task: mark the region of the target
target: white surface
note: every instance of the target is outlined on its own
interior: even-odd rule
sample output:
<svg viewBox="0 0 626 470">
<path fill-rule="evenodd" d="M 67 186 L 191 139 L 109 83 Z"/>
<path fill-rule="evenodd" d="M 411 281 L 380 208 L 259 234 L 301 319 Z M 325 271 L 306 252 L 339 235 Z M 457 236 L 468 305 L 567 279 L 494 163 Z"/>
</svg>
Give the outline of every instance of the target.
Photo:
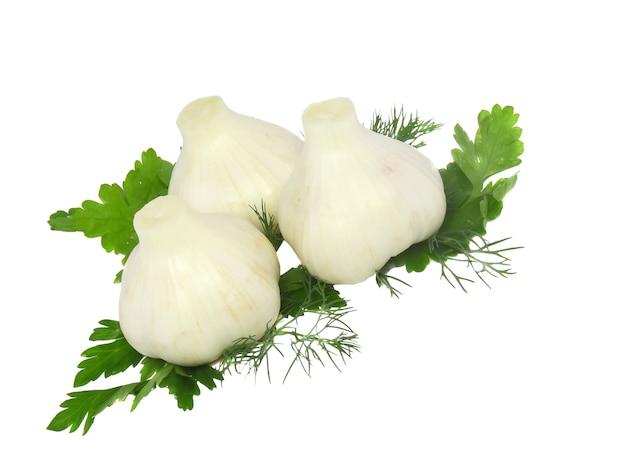
<svg viewBox="0 0 626 470">
<path fill-rule="evenodd" d="M 626 324 L 623 298 L 624 132 L 623 26 L 615 2 L 483 2 L 401 2 L 392 0 L 367 6 L 362 2 L 172 2 L 166 8 L 162 2 L 3 2 L 0 8 L 0 151 L 3 157 L 2 238 L 4 261 L 1 415 L 5 432 L 0 467 L 16 469 L 58 465 L 68 469 L 152 467 L 297 468 L 544 469 L 626 469 Z M 229 377 L 219 391 L 202 393 L 193 412 L 181 412 L 165 391 L 149 396 L 131 415 L 128 402 L 115 405 L 99 415 L 87 436 L 44 430 L 68 392 L 90 332 L 101 318 L 115 318 L 118 287 L 110 284 L 120 260 L 81 235 L 51 232 L 45 223 L 51 213 L 96 197 L 99 184 L 119 182 L 148 146 L 170 161 L 176 158 L 181 139 L 174 123 L 180 109 L 193 98 L 221 94 L 231 108 L 300 131 L 300 115 L 308 103 L 337 96 L 351 97 L 364 123 L 374 110 L 400 104 L 446 125 L 429 139 L 425 152 L 441 167 L 449 161 L 454 123 L 474 133 L 477 112 L 496 103 L 516 106 L 526 147 L 518 185 L 506 199 L 504 215 L 490 227 L 491 237 L 510 236 L 526 249 L 512 254 L 516 276 L 492 283 L 492 290 L 475 284 L 467 295 L 446 285 L 433 267 L 421 276 L 397 273 L 414 286 L 397 300 L 369 282 L 343 290 L 357 311 L 349 321 L 361 336 L 362 351 L 342 371 L 317 366 L 312 379 L 295 374 L 285 383 Z"/>
</svg>

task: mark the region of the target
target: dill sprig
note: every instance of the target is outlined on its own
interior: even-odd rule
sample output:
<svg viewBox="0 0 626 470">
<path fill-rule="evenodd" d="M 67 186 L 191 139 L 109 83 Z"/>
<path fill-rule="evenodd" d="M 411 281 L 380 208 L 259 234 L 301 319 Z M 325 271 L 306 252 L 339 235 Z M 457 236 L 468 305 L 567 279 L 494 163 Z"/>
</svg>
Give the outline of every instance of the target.
<svg viewBox="0 0 626 470">
<path fill-rule="evenodd" d="M 407 115 L 403 107 L 398 110 L 395 106 L 389 117 L 384 118 L 379 111 L 374 112 L 370 126 L 370 130 L 406 143 L 416 148 L 426 145 L 424 140 L 417 140 L 425 135 L 442 127 L 442 124 L 435 123 L 432 119 L 424 120 L 418 117 L 417 111 L 415 114 L 411 113 Z"/>
<path fill-rule="evenodd" d="M 239 373 L 243 371 L 256 375 L 265 363 L 269 380 L 271 380 L 269 362 L 273 351 L 283 358 L 287 356 L 284 346 L 288 345 L 291 353 L 291 361 L 284 376 L 283 382 L 295 365 L 299 363 L 307 375 L 311 375 L 311 367 L 316 361 L 324 365 L 327 360 L 340 370 L 339 364 L 344 363 L 355 352 L 359 351 L 358 336 L 344 321 L 344 316 L 351 311 L 334 286 L 313 277 L 302 265 L 289 270 L 280 277 L 281 306 L 277 321 L 269 327 L 261 338 L 243 337 L 235 341 L 224 351 L 218 367 L 221 372 L 232 371 Z M 265 203 L 261 202 L 260 208 L 251 205 L 260 222 L 264 233 L 277 251 L 283 240 L 275 216 L 268 213 Z"/>
<path fill-rule="evenodd" d="M 275 215 L 268 213 L 265 202 L 261 200 L 261 207 L 259 208 L 255 205 L 250 207 L 254 212 L 259 220 L 264 234 L 272 244 L 277 251 L 284 240 L 280 231 Z"/>
<path fill-rule="evenodd" d="M 224 351 L 220 363 L 221 372 L 232 371 L 239 373 L 244 371 L 256 375 L 264 364 L 270 381 L 270 356 L 273 351 L 283 358 L 287 357 L 287 346 L 291 357 L 289 365 L 283 379 L 285 380 L 295 365 L 299 364 L 310 377 L 312 364 L 318 362 L 324 366 L 326 361 L 331 363 L 339 370 L 342 363 L 354 353 L 359 351 L 358 336 L 343 319 L 351 311 L 346 302 L 332 286 L 311 276 L 305 268 L 300 266 L 291 269 L 281 276 L 281 308 L 279 317 L 275 324 L 269 327 L 261 339 L 241 338 Z"/>
<path fill-rule="evenodd" d="M 522 248 L 518 246 L 501 248 L 502 244 L 511 238 L 506 238 L 491 242 L 479 234 L 475 234 L 467 244 L 460 243 L 457 238 L 446 236 L 436 236 L 429 240 L 430 249 L 432 258 L 441 265 L 441 277 L 454 287 L 458 286 L 467 293 L 464 282 L 475 283 L 472 279 L 459 274 L 453 269 L 452 265 L 463 266 L 468 269 L 489 288 L 486 276 L 506 278 L 513 274 L 507 252 Z M 451 250 L 455 255 L 449 256 Z"/>
<path fill-rule="evenodd" d="M 510 259 L 507 252 L 523 248 L 519 246 L 503 246 L 510 238 L 501 239 L 491 243 L 482 235 L 475 233 L 466 233 L 462 235 L 447 235 L 439 232 L 429 239 L 413 246 L 404 252 L 393 258 L 376 273 L 376 281 L 378 286 L 388 288 L 392 297 L 398 297 L 401 293 L 393 283 L 399 283 L 411 288 L 411 285 L 401 279 L 390 275 L 388 271 L 399 266 L 406 266 L 409 272 L 419 272 L 424 270 L 431 260 L 440 264 L 441 270 L 441 278 L 446 280 L 452 287 L 459 287 L 467 293 L 466 284 L 475 282 L 467 275 L 473 274 L 485 285 L 490 288 L 488 278 L 506 278 L 514 274 L 510 265 Z"/>
<path fill-rule="evenodd" d="M 395 282 L 400 283 L 408 287 L 411 287 L 411 285 L 401 279 L 390 275 L 382 269 L 376 272 L 375 279 L 378 287 L 384 287 L 388 289 L 392 297 L 398 297 L 403 293 L 398 289 L 392 285 L 392 281 Z"/>
</svg>

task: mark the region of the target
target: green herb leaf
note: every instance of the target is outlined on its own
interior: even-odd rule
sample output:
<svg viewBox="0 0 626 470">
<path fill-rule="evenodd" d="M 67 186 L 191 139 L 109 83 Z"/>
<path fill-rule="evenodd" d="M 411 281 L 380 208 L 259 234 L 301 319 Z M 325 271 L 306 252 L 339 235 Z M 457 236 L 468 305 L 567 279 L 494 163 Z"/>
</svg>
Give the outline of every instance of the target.
<svg viewBox="0 0 626 470">
<path fill-rule="evenodd" d="M 99 194 L 100 202 L 90 200 L 84 201 L 80 208 L 73 208 L 68 211 L 58 211 L 51 215 L 48 222 L 52 230 L 69 231 L 79 231 L 89 238 L 101 237 L 101 244 L 106 251 L 124 255 L 124 261 L 137 243 L 137 236 L 132 225 L 134 214 L 148 202 L 159 196 L 167 194 L 168 185 L 173 165 L 157 156 L 156 152 L 152 148 L 142 153 L 141 161 L 136 162 L 133 170 L 129 172 L 121 186 L 117 184 L 105 184 L 100 187 Z"/>
<path fill-rule="evenodd" d="M 314 277 L 302 266 L 298 266 L 289 270 L 282 275 L 279 280 L 279 284 L 281 295 L 281 304 L 280 315 L 287 317 L 298 317 L 306 312 L 330 307 L 339 308 L 345 307 L 347 303 L 340 295 L 333 285 L 324 282 Z"/>
<path fill-rule="evenodd" d="M 136 393 L 139 384 L 135 383 L 103 390 L 97 390 L 73 392 L 68 394 L 70 398 L 62 403 L 61 406 L 64 410 L 58 413 L 52 420 L 46 429 L 54 431 L 60 431 L 70 428 L 68 432 L 75 432 L 81 425 L 84 420 L 83 435 L 87 433 L 93 424 L 96 415 L 116 402 L 125 400 L 128 395 Z"/>
<path fill-rule="evenodd" d="M 168 363 L 160 359 L 145 357 L 142 361 L 142 369 L 140 373 L 141 378 L 140 387 L 137 392 L 131 408 L 131 412 L 135 409 L 142 399 L 146 397 L 151 392 L 173 371 L 174 365 Z"/>
<path fill-rule="evenodd" d="M 97 379 L 102 375 L 106 377 L 125 371 L 130 367 L 134 367 L 138 365 L 143 356 L 131 347 L 122 334 L 117 321 L 109 320 L 104 320 L 100 322 L 105 328 L 96 328 L 90 338 L 91 341 L 113 341 L 92 347 L 83 352 L 81 356 L 88 357 L 77 366 L 81 369 L 77 374 L 74 383 L 74 387 L 80 387 L 88 383 Z"/>
<path fill-rule="evenodd" d="M 59 210 L 51 215 L 48 222 L 52 230 L 70 232 L 75 232 L 79 230 L 75 222 L 72 217 L 69 213 L 65 211 Z"/>
<path fill-rule="evenodd" d="M 516 175 L 500 179 L 493 183 L 488 181 L 492 176 L 515 167 L 521 163 L 519 156 L 523 153 L 524 145 L 519 139 L 522 130 L 515 126 L 519 117 L 510 106 L 503 108 L 496 104 L 490 113 L 484 110 L 479 113 L 478 120 L 479 125 L 474 142 L 470 140 L 465 132 L 459 125 L 455 126 L 455 139 L 461 148 L 452 150 L 454 162 L 449 164 L 446 169 L 441 171 L 447 198 L 447 214 L 443 224 L 436 236 L 445 236 L 462 237 L 462 245 L 466 246 L 475 235 L 486 235 L 486 224 L 499 216 L 502 210 L 503 197 L 514 187 L 517 179 Z"/>
<path fill-rule="evenodd" d="M 521 128 L 515 126 L 520 116 L 509 106 L 502 108 L 496 104 L 492 109 L 491 113 L 485 110 L 481 111 L 478 116 L 478 129 L 474 142 L 470 140 L 466 132 L 457 123 L 454 137 L 460 148 L 452 150 L 452 156 L 454 161 L 471 183 L 475 194 L 482 191 L 485 181 L 492 176 L 519 165 L 522 161 L 518 158 L 523 152 L 524 148 L 523 144 L 519 139 L 522 132 Z"/>
<path fill-rule="evenodd" d="M 101 202 L 90 200 L 84 201 L 81 208 L 70 209 L 69 213 L 77 228 L 89 238 L 101 237 L 101 244 L 106 251 L 118 254 L 128 255 L 137 242 L 137 238 L 132 226 L 133 212 L 126 199 L 123 189 L 117 184 L 105 184 L 100 187 L 98 195 Z"/>
<path fill-rule="evenodd" d="M 158 197 L 167 194 L 170 179 L 173 168 L 172 164 L 160 158 L 153 149 L 149 149 L 142 154 L 141 161 L 136 161 L 134 168 L 127 175 L 123 183 L 123 190 L 129 206 L 136 212 L 149 202 Z"/>
<path fill-rule="evenodd" d="M 184 374 L 196 380 L 210 390 L 216 389 L 217 385 L 216 381 L 223 381 L 223 375 L 220 371 L 209 365 L 202 365 L 202 366 L 178 368 L 184 371 Z"/>
<path fill-rule="evenodd" d="M 145 357 L 142 362 L 141 379 L 141 386 L 133 403 L 132 410 L 134 410 L 141 400 L 157 387 L 168 389 L 170 394 L 176 398 L 179 408 L 186 410 L 193 410 L 193 397 L 200 394 L 199 382 L 211 391 L 217 387 L 216 381 L 222 381 L 224 376 L 221 372 L 209 365 L 204 365 L 193 367 L 186 367 L 174 365 L 160 359 Z"/>
<path fill-rule="evenodd" d="M 196 380 L 181 367 L 175 366 L 173 371 L 163 379 L 159 385 L 162 387 L 168 388 L 170 394 L 176 398 L 179 408 L 183 410 L 192 410 L 194 405 L 193 397 L 200 395 L 200 389 Z"/>
<path fill-rule="evenodd" d="M 60 431 L 70 428 L 70 432 L 76 431 L 85 420 L 83 434 L 87 433 L 94 421 L 96 415 L 116 402 L 125 400 L 128 395 L 135 395 L 130 411 L 135 409 L 142 399 L 156 388 L 167 388 L 176 399 L 179 407 L 184 410 L 193 409 L 193 397 L 200 394 L 199 382 L 210 390 L 216 389 L 216 381 L 223 381 L 223 373 L 210 366 L 184 367 L 173 365 L 162 360 L 143 356 L 131 347 L 124 338 L 117 321 L 111 320 L 103 320 L 99 323 L 104 326 L 96 328 L 90 337 L 91 341 L 112 341 L 86 350 L 84 355 L 90 357 L 79 365 L 82 369 L 77 375 L 74 386 L 79 387 L 104 375 L 106 377 L 122 372 L 130 366 L 135 366 L 141 362 L 140 381 L 121 386 L 103 390 L 76 391 L 68 394 L 70 398 L 61 404 L 63 410 L 56 415 L 48 426 L 49 430 Z"/>
</svg>

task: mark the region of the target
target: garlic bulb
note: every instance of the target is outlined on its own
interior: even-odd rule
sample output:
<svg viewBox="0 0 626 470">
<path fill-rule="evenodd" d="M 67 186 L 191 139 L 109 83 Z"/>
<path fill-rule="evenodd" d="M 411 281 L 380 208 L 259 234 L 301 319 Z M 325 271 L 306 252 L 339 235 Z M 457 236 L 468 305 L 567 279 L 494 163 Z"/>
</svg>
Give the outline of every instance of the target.
<svg viewBox="0 0 626 470">
<path fill-rule="evenodd" d="M 446 199 L 442 181 L 437 169 L 427 157 L 409 145 L 376 133 L 359 124 L 353 103 L 344 97 L 310 105 L 304 112 L 302 118 L 305 137 L 302 157 L 297 162 L 295 168 L 282 193 L 279 202 L 278 221 L 283 237 L 295 251 L 304 266 L 316 277 L 334 284 L 355 284 L 371 276 L 391 258 L 415 243 L 426 239 L 435 233 L 443 222 L 446 209 Z"/>
<path fill-rule="evenodd" d="M 229 213 L 243 215 L 260 228 L 258 218 L 250 206 L 260 209 L 263 201 L 268 214 L 276 215 L 279 195 L 302 149 L 302 140 L 286 129 L 258 119 L 236 113 L 227 107 L 221 97 L 213 96 L 196 100 L 188 104 L 178 116 L 177 123 L 182 135 L 183 144 L 178 160 L 173 169 L 168 193 L 181 196 L 193 210 L 205 213 Z"/>
<path fill-rule="evenodd" d="M 127 260 L 122 279 L 119 309 L 120 326 L 128 342 L 138 351 L 147 356 L 159 358 L 177 365 L 190 366 L 205 364 L 216 360 L 233 341 L 243 337 L 261 337 L 277 318 L 280 306 L 279 280 L 279 262 L 275 251 L 269 241 L 247 220 L 239 216 L 227 214 L 201 214 L 191 210 L 178 196 L 168 195 L 153 200 L 136 213 L 134 223 L 139 242 Z"/>
</svg>

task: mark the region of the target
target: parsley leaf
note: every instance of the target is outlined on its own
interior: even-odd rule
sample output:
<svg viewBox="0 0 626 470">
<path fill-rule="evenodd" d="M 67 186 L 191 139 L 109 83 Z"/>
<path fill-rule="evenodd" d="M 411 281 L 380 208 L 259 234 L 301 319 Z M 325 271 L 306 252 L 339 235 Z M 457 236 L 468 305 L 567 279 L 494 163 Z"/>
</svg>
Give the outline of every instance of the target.
<svg viewBox="0 0 626 470">
<path fill-rule="evenodd" d="M 79 230 L 75 222 L 69 212 L 59 210 L 51 215 L 48 222 L 52 230 L 70 232 L 75 232 Z"/>
<path fill-rule="evenodd" d="M 470 140 L 466 132 L 457 123 L 454 137 L 460 148 L 452 150 L 452 156 L 454 161 L 471 183 L 474 194 L 482 191 L 485 181 L 491 176 L 519 165 L 521 161 L 518 157 L 523 153 L 524 145 L 519 139 L 522 132 L 521 128 L 515 126 L 519 117 L 509 105 L 503 108 L 496 104 L 492 109 L 491 113 L 485 110 L 481 111 L 478 116 L 479 127 L 474 142 Z"/>
<path fill-rule="evenodd" d="M 118 401 L 124 401 L 131 394 L 135 394 L 139 384 L 135 383 L 103 390 L 96 390 L 72 392 L 67 395 L 71 397 L 60 405 L 64 410 L 60 412 L 55 416 L 46 428 L 53 431 L 62 431 L 70 427 L 69 432 L 75 432 L 81 425 L 84 420 L 83 435 L 87 433 L 95 420 L 95 416 L 111 405 Z"/>
<path fill-rule="evenodd" d="M 204 365 L 193 367 L 176 366 L 160 359 L 145 357 L 142 362 L 141 379 L 142 386 L 133 403 L 132 408 L 133 410 L 144 397 L 157 387 L 168 389 L 170 394 L 176 398 L 179 408 L 183 410 L 193 410 L 193 397 L 200 394 L 199 382 L 210 390 L 215 389 L 217 385 L 215 381 L 222 381 L 224 376 L 221 372 L 209 365 Z"/>
<path fill-rule="evenodd" d="M 81 207 L 69 209 L 69 211 L 58 211 L 51 215 L 48 222 L 52 230 L 72 232 L 77 231 L 83 232 L 86 237 L 93 238 L 100 237 L 103 248 L 108 252 L 124 255 L 124 261 L 138 242 L 137 236 L 132 224 L 135 213 L 147 203 L 157 197 L 166 194 L 173 165 L 157 156 L 156 152 L 151 148 L 142 153 L 141 161 L 136 161 L 134 169 L 129 172 L 121 186 L 117 184 L 105 184 L 101 186 L 98 194 L 100 201 L 87 200 L 82 203 Z"/>
<path fill-rule="evenodd" d="M 101 202 L 90 200 L 84 201 L 81 208 L 70 209 L 69 213 L 76 225 L 77 229 L 90 238 L 101 237 L 101 244 L 106 251 L 118 254 L 128 255 L 137 242 L 137 238 L 132 225 L 132 221 L 134 213 L 126 198 L 122 187 L 117 184 L 105 184 L 100 187 L 98 195 Z"/>
<path fill-rule="evenodd" d="M 160 359 L 145 357 L 142 362 L 142 369 L 140 373 L 141 379 L 141 385 L 131 407 L 131 411 L 135 409 L 142 399 L 144 398 L 158 386 L 159 386 L 163 379 L 169 375 L 173 371 L 174 366 Z"/>
<path fill-rule="evenodd" d="M 99 413 L 116 402 L 123 401 L 130 395 L 134 395 L 131 411 L 135 409 L 139 402 L 156 388 L 167 388 L 176 399 L 179 407 L 184 410 L 193 410 L 193 397 L 200 394 L 199 382 L 210 390 L 216 389 L 216 381 L 223 381 L 223 374 L 211 366 L 183 367 L 174 365 L 159 359 L 145 357 L 132 348 L 124 338 L 118 322 L 113 320 L 103 320 L 99 323 L 104 326 L 96 328 L 89 339 L 93 341 L 111 341 L 91 348 L 82 353 L 89 358 L 79 364 L 80 370 L 76 376 L 74 387 L 80 387 L 103 376 L 107 377 L 124 371 L 131 366 L 135 367 L 141 362 L 140 378 L 138 382 L 103 390 L 74 391 L 68 394 L 70 398 L 61 404 L 62 410 L 52 420 L 48 426 L 48 430 L 59 431 L 69 428 L 70 432 L 75 432 L 84 421 L 83 434 L 87 433 Z"/>
<path fill-rule="evenodd" d="M 330 284 L 324 282 L 312 276 L 302 265 L 293 268 L 282 274 L 279 280 L 279 284 L 281 296 L 281 302 L 280 315 L 287 317 L 297 317 L 302 315 L 307 311 L 313 311 L 330 306 L 343 308 L 348 304 L 340 295 L 338 291 Z"/>
<path fill-rule="evenodd" d="M 441 172 L 447 197 L 447 213 L 443 224 L 436 236 L 452 236 L 460 241 L 466 248 L 473 237 L 486 235 L 486 224 L 499 216 L 502 210 L 504 196 L 516 185 L 517 175 L 499 179 L 495 183 L 488 181 L 492 176 L 515 167 L 521 163 L 519 157 L 525 148 L 520 140 L 521 129 L 515 126 L 519 117 L 510 106 L 502 108 L 496 104 L 490 113 L 484 110 L 479 113 L 478 120 L 479 125 L 474 142 L 469 139 L 466 133 L 459 125 L 455 125 L 455 139 L 461 148 L 452 150 L 453 161 Z"/>
<path fill-rule="evenodd" d="M 81 369 L 77 374 L 74 383 L 74 387 L 80 387 L 88 383 L 97 379 L 102 375 L 106 377 L 125 371 L 131 366 L 136 367 L 141 360 L 143 356 L 130 346 L 124 337 L 117 321 L 109 320 L 103 320 L 99 322 L 105 328 L 96 328 L 89 339 L 92 341 L 104 341 L 111 340 L 113 341 L 92 347 L 83 352 L 81 356 L 88 357 L 77 366 Z"/>
<path fill-rule="evenodd" d="M 172 372 L 169 374 L 161 381 L 160 386 L 168 388 L 170 393 L 176 398 L 179 408 L 183 410 L 192 410 L 194 405 L 193 397 L 200 394 L 200 389 L 198 386 L 197 381 L 191 375 L 187 373 L 183 367 L 175 366 Z"/>
</svg>

